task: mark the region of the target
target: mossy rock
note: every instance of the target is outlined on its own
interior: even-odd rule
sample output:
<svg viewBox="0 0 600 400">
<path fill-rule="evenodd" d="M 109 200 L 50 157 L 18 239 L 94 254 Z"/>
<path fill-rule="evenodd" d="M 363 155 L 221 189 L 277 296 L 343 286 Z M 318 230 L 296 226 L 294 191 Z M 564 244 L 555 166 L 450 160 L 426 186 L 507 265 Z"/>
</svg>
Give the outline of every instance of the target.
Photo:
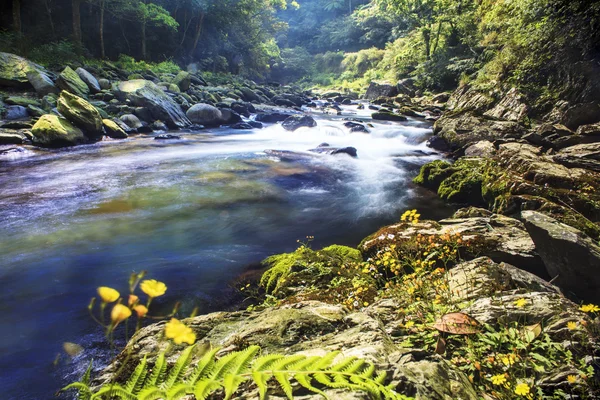
<svg viewBox="0 0 600 400">
<path fill-rule="evenodd" d="M 442 160 L 436 160 L 423 165 L 421 168 L 418 176 L 413 179 L 413 182 L 428 188 L 435 190 L 440 186 L 441 182 L 453 173 L 454 171 L 450 163 Z"/>
<path fill-rule="evenodd" d="M 60 113 L 76 126 L 82 129 L 87 136 L 92 138 L 101 137 L 103 133 L 102 124 L 102 118 L 98 110 L 86 100 L 67 91 L 62 91 L 57 103 L 57 107 Z"/>
<path fill-rule="evenodd" d="M 104 119 L 103 118 L 102 123 L 107 135 L 108 136 L 112 138 L 123 139 L 128 137 L 127 133 L 116 123 L 113 121 L 109 119 Z"/>
<path fill-rule="evenodd" d="M 481 159 L 469 159 L 463 158 L 456 162 L 452 167 L 454 171 L 452 174 L 442 181 L 438 189 L 438 195 L 443 199 L 453 203 L 462 203 L 472 205 L 486 205 L 482 195 L 482 189 L 484 177 L 485 161 Z"/>
<path fill-rule="evenodd" d="M 87 85 L 79 76 L 74 70 L 67 66 L 60 74 L 57 80 L 57 84 L 60 89 L 64 90 L 81 97 L 87 97 L 90 92 L 89 88 Z"/>
<path fill-rule="evenodd" d="M 71 146 L 85 142 L 86 139 L 82 131 L 78 128 L 74 126 L 67 120 L 51 114 L 46 114 L 40 118 L 32 128 L 33 140 L 34 144 L 45 147 L 58 147 Z"/>
<path fill-rule="evenodd" d="M 25 107 L 27 107 L 30 105 L 39 107 L 41 104 L 39 100 L 27 97 L 21 96 L 11 96 L 5 99 L 5 103 L 11 105 L 17 105 Z"/>
</svg>

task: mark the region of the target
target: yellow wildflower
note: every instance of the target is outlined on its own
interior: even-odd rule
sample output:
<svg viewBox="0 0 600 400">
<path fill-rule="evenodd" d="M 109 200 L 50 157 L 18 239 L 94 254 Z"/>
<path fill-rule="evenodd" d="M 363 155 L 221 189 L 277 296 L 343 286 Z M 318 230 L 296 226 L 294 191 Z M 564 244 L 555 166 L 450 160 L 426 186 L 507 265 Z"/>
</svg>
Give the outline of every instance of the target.
<svg viewBox="0 0 600 400">
<path fill-rule="evenodd" d="M 515 388 L 515 392 L 517 395 L 521 395 L 524 396 L 529 394 L 530 392 L 530 388 L 528 384 L 524 383 L 519 383 Z"/>
<path fill-rule="evenodd" d="M 569 330 L 573 330 L 577 329 L 577 322 L 571 321 L 570 320 L 567 324 L 567 326 Z"/>
<path fill-rule="evenodd" d="M 404 324 L 404 325 L 406 329 L 409 329 L 415 325 L 415 322 L 413 321 L 409 321 Z"/>
<path fill-rule="evenodd" d="M 506 378 L 505 374 L 499 374 L 491 377 L 491 379 L 490 379 L 494 385 L 501 385 L 505 383 L 506 382 Z"/>
<path fill-rule="evenodd" d="M 600 307 L 596 306 L 598 305 L 590 304 L 586 304 L 588 305 L 583 305 L 578 309 L 584 312 L 598 312 L 600 311 Z"/>
<path fill-rule="evenodd" d="M 121 322 L 125 320 L 131 316 L 131 310 L 127 307 L 121 304 L 116 304 L 113 308 L 111 312 L 111 319 L 113 326 L 115 326 Z"/>
<path fill-rule="evenodd" d="M 523 298 L 517 299 L 514 303 L 516 307 L 520 308 L 524 307 L 527 303 L 527 300 Z"/>
<path fill-rule="evenodd" d="M 139 299 L 138 295 L 130 294 L 128 300 L 128 305 L 131 307 L 138 303 Z"/>
<path fill-rule="evenodd" d="M 140 285 L 140 289 L 151 298 L 157 297 L 162 295 L 166 292 L 167 288 L 165 284 L 161 282 L 154 280 L 144 280 Z"/>
<path fill-rule="evenodd" d="M 133 307 L 133 310 L 136 311 L 138 318 L 142 318 L 143 317 L 148 313 L 148 309 L 146 306 L 142 305 L 135 305 L 137 306 Z"/>
<path fill-rule="evenodd" d="M 178 344 L 185 343 L 192 344 L 196 341 L 196 336 L 190 328 L 180 321 L 174 318 L 172 318 L 165 326 L 165 336 L 169 339 L 173 339 L 174 343 Z"/>
<path fill-rule="evenodd" d="M 567 377 L 567 381 L 571 384 L 575 384 L 577 382 L 578 378 L 576 375 L 568 375 Z"/>
<path fill-rule="evenodd" d="M 116 290 L 112 288 L 108 287 L 98 287 L 97 292 L 103 302 L 108 303 L 110 303 L 116 301 L 120 296 L 119 292 Z"/>
</svg>

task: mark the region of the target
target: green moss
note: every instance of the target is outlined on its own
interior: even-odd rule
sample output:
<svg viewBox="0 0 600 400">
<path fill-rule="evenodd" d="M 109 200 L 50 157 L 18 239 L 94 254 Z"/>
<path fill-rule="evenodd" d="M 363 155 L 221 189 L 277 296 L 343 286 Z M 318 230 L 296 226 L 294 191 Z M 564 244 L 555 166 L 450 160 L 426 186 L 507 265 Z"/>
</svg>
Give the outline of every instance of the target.
<svg viewBox="0 0 600 400">
<path fill-rule="evenodd" d="M 309 257 L 312 255 L 313 251 L 305 246 L 302 246 L 294 252 L 275 255 L 266 258 L 263 262 L 264 265 L 269 266 L 269 270 L 265 271 L 260 280 L 260 285 L 264 287 L 267 293 L 275 294 L 282 288 L 288 278 L 295 268 L 300 269 L 306 268 Z"/>
<path fill-rule="evenodd" d="M 413 179 L 414 183 L 427 187 L 436 191 L 442 181 L 452 174 L 454 170 L 450 168 L 452 165 L 446 161 L 436 160 L 422 166 L 418 176 Z"/>
<path fill-rule="evenodd" d="M 41 105 L 39 101 L 36 99 L 34 99 L 22 96 L 12 96 L 7 98 L 5 101 L 7 104 L 16 105 L 26 107 L 30 105 L 39 107 Z"/>
<path fill-rule="evenodd" d="M 362 262 L 362 256 L 361 252 L 357 249 L 345 246 L 337 245 L 332 245 L 323 249 L 319 252 L 326 255 L 329 257 L 334 258 L 338 261 L 342 263 L 347 262 Z"/>
</svg>

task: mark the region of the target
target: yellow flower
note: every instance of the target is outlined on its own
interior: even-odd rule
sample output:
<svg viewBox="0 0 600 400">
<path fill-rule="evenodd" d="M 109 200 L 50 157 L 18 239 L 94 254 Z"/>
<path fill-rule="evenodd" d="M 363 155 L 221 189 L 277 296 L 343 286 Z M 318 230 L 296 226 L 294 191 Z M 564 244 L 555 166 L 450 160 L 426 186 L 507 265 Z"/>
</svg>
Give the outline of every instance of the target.
<svg viewBox="0 0 600 400">
<path fill-rule="evenodd" d="M 571 384 L 575 384 L 577 382 L 578 378 L 576 375 L 568 375 L 567 377 L 567 381 Z"/>
<path fill-rule="evenodd" d="M 521 395 L 524 396 L 529 394 L 530 392 L 530 388 L 528 384 L 524 383 L 519 383 L 515 388 L 515 392 L 517 395 Z"/>
<path fill-rule="evenodd" d="M 132 313 L 131 314 L 131 310 L 127 307 L 121 304 L 116 304 L 113 308 L 111 312 L 111 320 L 114 326 L 130 317 Z"/>
<path fill-rule="evenodd" d="M 106 303 L 110 303 L 115 301 L 118 299 L 120 295 L 118 291 L 112 288 L 108 287 L 98 287 L 97 292 L 100 297 L 101 297 L 102 301 Z"/>
<path fill-rule="evenodd" d="M 573 330 L 577 329 L 577 322 L 571 321 L 570 320 L 567 324 L 567 326 L 569 330 Z"/>
<path fill-rule="evenodd" d="M 139 301 L 139 297 L 137 295 L 131 294 L 130 293 L 128 300 L 128 304 L 130 307 L 134 305 Z"/>
<path fill-rule="evenodd" d="M 174 343 L 178 344 L 185 343 L 192 344 L 196 341 L 196 336 L 193 332 L 191 328 L 188 327 L 180 321 L 174 318 L 172 318 L 165 326 L 165 336 L 170 339 L 173 339 Z"/>
<path fill-rule="evenodd" d="M 167 289 L 166 285 L 162 282 L 157 281 L 152 279 L 153 280 L 146 280 L 142 281 L 140 285 L 140 289 L 151 298 L 157 297 L 163 295 Z"/>
<path fill-rule="evenodd" d="M 598 305 L 590 304 L 586 304 L 588 305 L 583 305 L 578 309 L 584 312 L 598 312 L 600 311 L 600 307 L 596 306 Z"/>
<path fill-rule="evenodd" d="M 148 312 L 148 310 L 146 306 L 142 305 L 135 305 L 137 306 L 133 307 L 133 310 L 136 311 L 138 317 L 141 318 L 145 316 Z"/>
<path fill-rule="evenodd" d="M 415 325 L 415 322 L 413 321 L 409 321 L 404 324 L 404 325 L 406 329 L 409 329 Z"/>
<path fill-rule="evenodd" d="M 491 380 L 494 385 L 501 385 L 505 383 L 506 381 L 506 376 L 503 374 L 498 374 L 500 375 L 496 375 L 492 376 L 490 380 Z"/>
<path fill-rule="evenodd" d="M 523 298 L 517 299 L 514 303 L 516 307 L 520 308 L 524 307 L 527 303 L 527 300 Z"/>
</svg>

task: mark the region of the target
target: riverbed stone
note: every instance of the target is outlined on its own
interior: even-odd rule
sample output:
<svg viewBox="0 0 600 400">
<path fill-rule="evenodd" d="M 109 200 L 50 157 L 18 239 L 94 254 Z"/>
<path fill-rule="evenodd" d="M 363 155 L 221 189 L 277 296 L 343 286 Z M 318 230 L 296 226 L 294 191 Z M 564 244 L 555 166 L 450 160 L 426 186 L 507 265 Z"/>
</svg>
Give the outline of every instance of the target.
<svg viewBox="0 0 600 400">
<path fill-rule="evenodd" d="M 365 99 L 372 100 L 382 97 L 393 97 L 398 94 L 398 90 L 397 86 L 389 82 L 380 82 L 372 81 L 369 86 L 364 96 Z"/>
<path fill-rule="evenodd" d="M 118 125 L 113 121 L 109 119 L 103 119 L 102 122 L 106 135 L 112 138 L 120 139 L 124 139 L 128 137 L 127 133 Z"/>
<path fill-rule="evenodd" d="M 7 133 L 3 131 L 0 131 L 0 145 L 18 144 L 22 144 L 24 142 L 24 138 L 22 135 L 15 133 Z"/>
<path fill-rule="evenodd" d="M 76 72 L 68 66 L 60 74 L 57 80 L 57 84 L 60 89 L 67 91 L 80 97 L 86 98 L 90 94 L 90 90 L 86 83 L 82 80 Z"/>
<path fill-rule="evenodd" d="M 96 93 L 100 92 L 101 88 L 99 82 L 90 72 L 80 67 L 75 70 L 75 71 L 80 78 L 88 87 L 91 92 L 92 93 Z"/>
<path fill-rule="evenodd" d="M 5 107 L 5 111 L 4 118 L 7 120 L 16 120 L 26 118 L 28 117 L 28 112 L 26 108 L 22 106 L 18 105 L 13 105 L 11 106 L 7 106 Z"/>
<path fill-rule="evenodd" d="M 58 147 L 71 146 L 85 142 L 86 138 L 82 131 L 73 125 L 67 120 L 51 114 L 46 114 L 40 118 L 32 128 L 33 140 L 34 144 L 44 147 Z"/>
<path fill-rule="evenodd" d="M 57 106 L 59 112 L 66 118 L 76 126 L 83 130 L 84 134 L 91 138 L 96 138 L 101 137 L 103 133 L 102 124 L 102 118 L 98 110 L 86 100 L 67 91 L 63 91 L 58 99 Z"/>
<path fill-rule="evenodd" d="M 217 108 L 211 105 L 203 103 L 198 103 L 189 108 L 186 113 L 187 117 L 195 124 L 201 124 L 207 126 L 215 126 L 220 124 L 222 120 L 222 115 L 221 111 Z"/>
<path fill-rule="evenodd" d="M 309 128 L 317 126 L 317 122 L 311 116 L 305 115 L 291 115 L 282 122 L 282 126 L 285 130 L 290 131 L 294 131 L 302 127 L 309 127 Z"/>
<path fill-rule="evenodd" d="M 136 129 L 141 128 L 143 125 L 137 116 L 136 116 L 132 114 L 125 114 L 120 117 L 121 121 L 126 124 L 129 128 Z"/>
<path fill-rule="evenodd" d="M 118 84 L 116 93 L 118 98 L 122 101 L 129 100 L 133 106 L 142 107 L 146 107 L 150 112 L 155 120 L 160 120 L 164 122 L 171 128 L 184 128 L 192 124 L 179 105 L 154 83 L 150 81 L 142 79 L 123 81 Z"/>
<path fill-rule="evenodd" d="M 48 74 L 44 71 L 34 68 L 27 72 L 26 76 L 28 80 L 35 90 L 38 96 L 42 97 L 51 93 L 57 94 L 59 90 Z"/>
</svg>

